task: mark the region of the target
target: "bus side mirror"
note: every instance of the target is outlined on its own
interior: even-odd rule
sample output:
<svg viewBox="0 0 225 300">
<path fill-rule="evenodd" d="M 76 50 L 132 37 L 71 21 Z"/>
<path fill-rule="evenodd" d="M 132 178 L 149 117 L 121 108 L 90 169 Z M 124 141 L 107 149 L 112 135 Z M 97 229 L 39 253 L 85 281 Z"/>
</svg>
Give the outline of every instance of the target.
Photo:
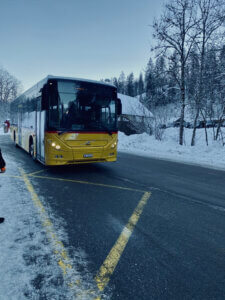
<svg viewBox="0 0 225 300">
<path fill-rule="evenodd" d="M 117 114 L 120 115 L 122 114 L 122 106 L 121 99 L 117 98 Z"/>
<path fill-rule="evenodd" d="M 43 110 L 47 110 L 48 108 L 48 97 L 49 99 L 48 95 L 49 97 L 48 92 L 47 85 L 45 84 L 41 90 L 42 94 L 41 109 Z"/>
</svg>

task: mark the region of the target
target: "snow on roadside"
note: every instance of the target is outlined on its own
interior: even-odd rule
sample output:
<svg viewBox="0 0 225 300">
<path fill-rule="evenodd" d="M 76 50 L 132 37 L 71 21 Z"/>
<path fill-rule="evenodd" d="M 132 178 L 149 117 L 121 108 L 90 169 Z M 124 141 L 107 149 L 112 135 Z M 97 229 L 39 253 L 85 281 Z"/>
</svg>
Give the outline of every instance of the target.
<svg viewBox="0 0 225 300">
<path fill-rule="evenodd" d="M 0 174 L 0 216 L 5 217 L 5 222 L 0 225 L 0 274 L 1 280 L 0 299 L 40 299 L 41 297 L 49 299 L 71 299 L 64 296 L 68 294 L 68 290 L 63 281 L 62 273 L 55 260 L 43 227 L 37 212 L 33 204 L 29 193 L 20 179 L 8 177 L 9 174 L 20 175 L 17 170 L 17 165 L 8 159 L 7 154 L 3 155 L 7 162 L 7 172 L 4 174 Z"/>
<path fill-rule="evenodd" d="M 218 142 L 213 141 L 212 136 L 212 129 L 208 129 L 209 141 L 209 146 L 206 146 L 204 129 L 197 129 L 196 136 L 196 146 L 190 147 L 192 130 L 190 129 L 185 129 L 184 134 L 185 145 L 181 146 L 178 144 L 179 128 L 169 128 L 165 130 L 163 141 L 156 140 L 154 136 L 150 136 L 145 133 L 127 136 L 123 133 L 119 132 L 118 150 L 122 152 L 130 153 L 138 155 L 162 159 L 191 164 L 194 164 L 217 169 L 225 170 L 225 148 Z"/>
<path fill-rule="evenodd" d="M 0 135 L 9 135 L 10 133 L 10 129 L 8 133 L 4 133 L 4 128 L 2 127 L 0 127 Z"/>
<path fill-rule="evenodd" d="M 57 262 L 57 257 L 54 253 L 54 249 L 43 226 L 40 214 L 34 204 L 22 178 L 16 178 L 11 176 L 20 176 L 19 168 L 23 166 L 23 162 L 16 162 L 12 156 L 4 150 L 2 142 L 3 156 L 7 163 L 6 169 L 6 173 L 0 173 L 0 217 L 5 217 L 5 222 L 0 225 L 0 276 L 1 280 L 0 287 L 0 299 L 14 300 L 25 299 L 74 299 L 74 295 L 80 295 L 78 299 L 93 299 L 93 294 L 88 294 L 89 289 L 93 291 L 95 286 L 92 274 L 88 272 L 88 263 L 86 255 L 82 249 L 68 249 L 72 257 L 70 261 L 73 268 L 67 282 L 64 280 L 62 272 Z M 50 219 L 54 226 L 54 230 L 59 241 L 62 241 L 64 245 L 68 247 L 68 239 L 65 230 L 65 221 L 55 216 L 53 212 L 43 198 L 39 198 L 44 205 Z M 68 282 L 81 282 L 83 284 L 68 288 Z M 38 184 L 35 184 L 35 190 L 38 195 Z M 77 272 L 78 269 L 83 270 L 82 274 Z M 2 137 L 0 134 L 0 146 Z M 102 297 L 106 300 L 106 295 Z"/>
</svg>

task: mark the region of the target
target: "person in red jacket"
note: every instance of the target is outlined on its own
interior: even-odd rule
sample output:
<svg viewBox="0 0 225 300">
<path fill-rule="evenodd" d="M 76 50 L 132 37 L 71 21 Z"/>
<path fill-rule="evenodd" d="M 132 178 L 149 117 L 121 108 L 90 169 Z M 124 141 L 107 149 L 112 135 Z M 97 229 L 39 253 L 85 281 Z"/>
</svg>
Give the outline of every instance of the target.
<svg viewBox="0 0 225 300">
<path fill-rule="evenodd" d="M 10 123 L 8 118 L 4 123 L 4 133 L 8 133 L 10 127 Z"/>
</svg>

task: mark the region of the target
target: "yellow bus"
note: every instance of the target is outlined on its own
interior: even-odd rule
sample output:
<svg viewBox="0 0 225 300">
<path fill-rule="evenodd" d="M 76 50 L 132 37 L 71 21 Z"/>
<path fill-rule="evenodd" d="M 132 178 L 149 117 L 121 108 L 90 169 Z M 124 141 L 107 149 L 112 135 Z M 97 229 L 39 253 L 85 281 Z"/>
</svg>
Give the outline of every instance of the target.
<svg viewBox="0 0 225 300">
<path fill-rule="evenodd" d="M 117 149 L 118 135 L 117 118 L 122 112 L 121 100 L 117 98 L 117 90 L 115 86 L 107 83 L 89 80 L 54 76 L 49 75 L 20 96 L 11 103 L 11 136 L 14 143 L 28 152 L 32 158 L 46 165 L 65 165 L 96 162 L 112 162 L 117 160 Z"/>
</svg>

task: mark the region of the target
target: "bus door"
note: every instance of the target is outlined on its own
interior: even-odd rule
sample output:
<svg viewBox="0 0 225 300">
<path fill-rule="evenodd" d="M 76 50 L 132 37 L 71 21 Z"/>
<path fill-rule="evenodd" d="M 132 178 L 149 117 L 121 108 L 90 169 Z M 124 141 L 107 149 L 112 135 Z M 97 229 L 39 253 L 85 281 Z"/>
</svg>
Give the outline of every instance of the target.
<svg viewBox="0 0 225 300">
<path fill-rule="evenodd" d="M 37 157 L 40 161 L 45 162 L 45 151 L 44 140 L 45 122 L 45 111 L 41 111 L 41 97 L 38 97 L 37 99 L 37 103 L 36 120 L 36 145 Z"/>
<path fill-rule="evenodd" d="M 22 104 L 19 104 L 18 109 L 18 143 L 21 147 L 22 145 L 22 115 L 23 109 Z"/>
</svg>

